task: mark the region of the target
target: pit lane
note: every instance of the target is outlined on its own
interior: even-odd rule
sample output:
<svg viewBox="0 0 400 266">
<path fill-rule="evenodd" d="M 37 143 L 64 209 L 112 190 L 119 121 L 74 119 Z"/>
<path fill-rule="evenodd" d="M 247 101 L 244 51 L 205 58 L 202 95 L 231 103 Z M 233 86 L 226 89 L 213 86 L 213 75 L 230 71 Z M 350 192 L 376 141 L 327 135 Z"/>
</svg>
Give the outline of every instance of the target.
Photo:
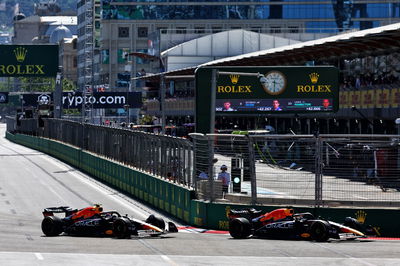
<svg viewBox="0 0 400 266">
<path fill-rule="evenodd" d="M 203 234 L 193 230 L 170 235 L 160 238 L 134 238 L 130 239 L 94 238 L 62 236 L 56 237 L 44 237 L 40 228 L 42 217 L 41 211 L 45 207 L 66 205 L 79 208 L 95 203 L 102 203 L 105 210 L 113 209 L 138 219 L 143 219 L 156 211 L 94 180 L 73 168 L 42 153 L 10 142 L 3 137 L 5 126 L 0 124 L 0 209 L 0 265 L 133 265 L 212 265 L 246 265 L 250 264 L 265 265 L 317 265 L 326 264 L 369 265 L 400 265 L 400 259 L 400 241 L 375 241 L 366 242 L 354 241 L 348 242 L 338 241 L 327 243 L 319 243 L 303 241 L 288 241 L 255 239 L 235 240 L 224 234 Z"/>
</svg>

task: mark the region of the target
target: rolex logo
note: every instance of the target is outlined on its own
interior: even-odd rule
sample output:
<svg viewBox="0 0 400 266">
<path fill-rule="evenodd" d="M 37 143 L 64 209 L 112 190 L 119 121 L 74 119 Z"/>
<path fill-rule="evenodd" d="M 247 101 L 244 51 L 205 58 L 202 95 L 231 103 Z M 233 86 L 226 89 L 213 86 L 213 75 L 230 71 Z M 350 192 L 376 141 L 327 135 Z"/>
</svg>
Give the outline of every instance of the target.
<svg viewBox="0 0 400 266">
<path fill-rule="evenodd" d="M 231 211 L 231 207 L 230 206 L 226 206 L 225 211 L 226 216 L 229 220 L 229 215 Z"/>
<path fill-rule="evenodd" d="M 311 73 L 309 76 L 312 83 L 314 84 L 318 82 L 319 74 L 314 72 L 315 73 Z"/>
<path fill-rule="evenodd" d="M 16 58 L 18 62 L 23 62 L 25 59 L 27 53 L 27 49 L 22 47 L 18 47 L 14 49 L 14 53 Z"/>
<path fill-rule="evenodd" d="M 230 77 L 232 84 L 237 84 L 239 80 L 240 75 L 232 75 L 234 74 L 230 75 Z"/>
<path fill-rule="evenodd" d="M 366 219 L 367 213 L 364 211 L 360 210 L 356 212 L 355 215 L 356 218 L 358 222 L 362 223 L 360 224 L 364 224 L 364 223 Z"/>
</svg>

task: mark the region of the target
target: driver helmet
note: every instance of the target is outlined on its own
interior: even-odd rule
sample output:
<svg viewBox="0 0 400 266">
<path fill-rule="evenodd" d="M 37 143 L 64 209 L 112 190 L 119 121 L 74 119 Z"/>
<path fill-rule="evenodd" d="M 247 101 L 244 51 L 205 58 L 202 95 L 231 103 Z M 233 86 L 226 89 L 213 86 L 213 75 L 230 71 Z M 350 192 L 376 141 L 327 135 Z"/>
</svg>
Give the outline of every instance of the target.
<svg viewBox="0 0 400 266">
<path fill-rule="evenodd" d="M 220 169 L 223 170 L 227 170 L 228 169 L 226 165 L 222 165 Z"/>
</svg>

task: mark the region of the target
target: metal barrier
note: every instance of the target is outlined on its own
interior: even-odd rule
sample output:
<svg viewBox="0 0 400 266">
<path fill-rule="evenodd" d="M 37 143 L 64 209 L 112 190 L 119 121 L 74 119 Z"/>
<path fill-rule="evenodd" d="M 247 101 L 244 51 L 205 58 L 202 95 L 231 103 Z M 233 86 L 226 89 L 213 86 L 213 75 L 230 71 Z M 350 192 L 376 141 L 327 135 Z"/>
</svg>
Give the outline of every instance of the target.
<svg viewBox="0 0 400 266">
<path fill-rule="evenodd" d="M 321 135 L 317 137 L 310 135 L 271 135 L 255 136 L 203 134 L 191 134 L 195 148 L 195 167 L 199 185 L 197 190 L 199 196 L 212 201 L 221 198 L 237 203 L 282 204 L 301 204 L 319 206 L 374 204 L 378 206 L 400 206 L 400 136 L 376 135 Z M 221 193 L 221 184 L 213 184 L 218 178 L 220 165 L 227 165 L 231 177 L 228 192 Z M 208 185 L 204 185 L 206 178 Z"/>
<path fill-rule="evenodd" d="M 79 123 L 79 122 L 51 119 L 44 119 L 44 128 L 38 128 L 36 134 L 48 138 L 64 142 L 133 167 L 137 169 L 181 185 L 195 189 L 197 198 L 212 201 L 227 201 L 235 203 L 257 204 L 301 204 L 317 206 L 350 205 L 361 204 L 379 206 L 400 206 L 400 135 L 321 135 L 317 137 L 312 135 L 241 135 L 213 134 L 205 135 L 195 133 L 191 134 L 192 142 L 186 139 L 140 132 L 125 129 Z M 20 132 L 34 135 L 32 121 L 22 119 L 19 126 L 11 119 L 7 124 L 7 131 L 12 132 Z M 226 165 L 231 179 L 227 188 L 222 177 L 227 174 L 220 174 L 222 165 Z"/>
<path fill-rule="evenodd" d="M 192 186 L 193 182 L 192 178 L 193 168 L 193 146 L 191 142 L 185 139 L 167 136 L 134 131 L 127 129 L 116 128 L 87 124 L 82 124 L 77 122 L 52 119 L 47 119 L 45 122 L 45 137 L 62 141 L 122 163 L 137 168 L 137 169 L 172 181 L 185 186 Z"/>
</svg>

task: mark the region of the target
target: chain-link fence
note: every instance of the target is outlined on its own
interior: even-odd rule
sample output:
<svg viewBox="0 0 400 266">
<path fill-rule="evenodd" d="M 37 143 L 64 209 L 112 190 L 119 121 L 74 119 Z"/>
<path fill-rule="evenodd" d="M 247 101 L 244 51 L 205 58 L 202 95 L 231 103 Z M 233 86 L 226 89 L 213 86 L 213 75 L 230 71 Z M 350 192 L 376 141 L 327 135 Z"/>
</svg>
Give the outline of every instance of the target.
<svg viewBox="0 0 400 266">
<path fill-rule="evenodd" d="M 7 131 L 38 135 L 64 142 L 134 167 L 140 170 L 195 189 L 198 198 L 213 201 L 229 201 L 234 203 L 285 204 L 331 205 L 368 204 L 400 206 L 400 135 L 321 135 L 317 137 L 312 135 L 273 135 L 191 134 L 191 140 L 103 126 L 83 124 L 77 122 L 53 119 L 44 119 L 44 127 L 38 127 L 28 119 L 22 119 L 19 124 L 11 119 L 7 121 Z"/>
<path fill-rule="evenodd" d="M 272 203 L 326 205 L 333 204 L 346 205 L 367 202 L 380 205 L 400 205 L 400 151 L 399 136 L 357 135 L 321 135 L 317 137 L 310 135 L 269 135 L 257 136 L 192 134 L 195 150 L 196 173 L 198 180 L 198 196 L 207 199 L 214 200 L 223 199 L 239 203 Z M 224 183 L 221 165 L 226 165 L 230 174 L 230 180 L 228 190 L 224 193 L 220 183 Z M 212 190 L 211 183 L 216 183 Z"/>
</svg>

